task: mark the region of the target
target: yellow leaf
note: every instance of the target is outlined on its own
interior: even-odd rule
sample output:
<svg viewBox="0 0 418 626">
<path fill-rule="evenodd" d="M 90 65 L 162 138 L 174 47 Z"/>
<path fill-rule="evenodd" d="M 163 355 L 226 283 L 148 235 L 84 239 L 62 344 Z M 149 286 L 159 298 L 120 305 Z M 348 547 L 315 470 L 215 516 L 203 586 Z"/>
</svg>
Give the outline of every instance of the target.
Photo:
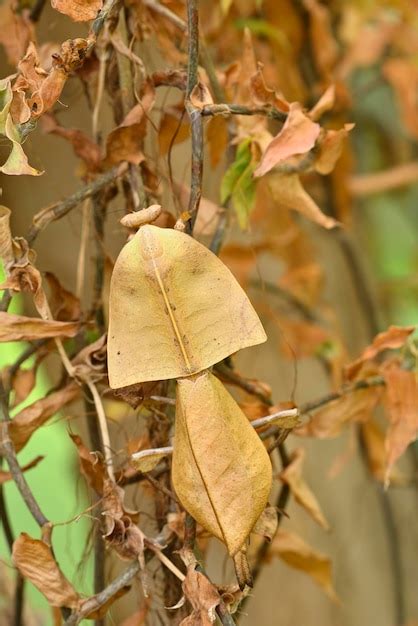
<svg viewBox="0 0 418 626">
<path fill-rule="evenodd" d="M 178 231 L 147 225 L 141 228 L 135 236 L 123 249 L 116 262 L 111 282 L 108 348 L 109 380 L 111 388 L 118 388 L 145 381 L 161 380 L 188 376 L 206 369 L 242 348 L 264 342 L 266 336 L 257 315 L 244 292 L 224 264 L 212 253 L 189 236 Z"/>
<path fill-rule="evenodd" d="M 225 543 L 231 555 L 237 554 L 266 506 L 271 487 L 272 471 L 269 457 L 261 441 L 235 401 L 227 392 L 220 381 L 207 371 L 195 377 L 179 380 L 177 390 L 176 423 L 172 471 L 173 483 L 177 494 L 184 507 L 202 526 Z"/>
</svg>

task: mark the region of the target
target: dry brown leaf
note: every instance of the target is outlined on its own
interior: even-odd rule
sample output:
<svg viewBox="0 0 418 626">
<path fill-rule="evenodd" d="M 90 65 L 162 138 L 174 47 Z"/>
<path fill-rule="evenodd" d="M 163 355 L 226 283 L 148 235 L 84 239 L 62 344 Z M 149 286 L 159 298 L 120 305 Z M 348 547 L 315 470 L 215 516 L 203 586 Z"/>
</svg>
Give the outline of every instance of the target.
<svg viewBox="0 0 418 626">
<path fill-rule="evenodd" d="M 410 443 L 416 439 L 418 431 L 418 386 L 415 372 L 402 369 L 398 362 L 394 361 L 381 368 L 386 384 L 385 399 L 386 412 L 389 423 L 385 444 L 387 455 L 385 481 L 386 485 L 389 480 L 390 472 L 394 464 L 404 452 Z"/>
<path fill-rule="evenodd" d="M 289 485 L 291 491 L 295 499 L 311 516 L 317 523 L 325 529 L 329 531 L 329 525 L 324 516 L 317 500 L 314 494 L 305 481 L 302 476 L 302 470 L 306 453 L 303 448 L 298 448 L 292 452 L 290 464 L 279 474 L 282 481 Z"/>
<path fill-rule="evenodd" d="M 163 156 L 167 154 L 172 145 L 176 145 L 186 140 L 190 137 L 190 125 L 189 120 L 182 103 L 181 108 L 175 106 L 165 109 L 165 110 L 160 122 L 158 137 L 160 153 Z"/>
<path fill-rule="evenodd" d="M 301 571 L 311 576 L 316 583 L 321 586 L 328 596 L 334 601 L 339 601 L 334 589 L 332 581 L 332 565 L 330 559 L 326 556 L 310 547 L 306 542 L 295 533 L 279 528 L 270 548 L 269 553 L 277 556 L 290 566 Z"/>
<path fill-rule="evenodd" d="M 302 111 L 301 106 L 297 103 L 292 103 L 286 121 L 278 135 L 269 144 L 261 158 L 261 161 L 254 173 L 254 177 L 261 177 L 271 170 L 272 168 L 290 157 L 304 154 L 313 148 L 321 130 L 320 125 L 314 122 Z"/>
<path fill-rule="evenodd" d="M 21 471 L 25 472 L 26 471 L 35 467 L 46 457 L 43 456 L 38 456 L 35 458 L 30 462 L 23 466 L 21 466 Z M 13 480 L 13 475 L 10 473 L 12 472 L 0 470 L 0 485 L 10 480 Z"/>
<path fill-rule="evenodd" d="M 211 117 L 206 126 L 206 136 L 208 144 L 211 165 L 215 168 L 225 155 L 228 145 L 228 127 L 227 122 L 221 115 Z"/>
<path fill-rule="evenodd" d="M 385 445 L 385 434 L 375 419 L 371 419 L 361 425 L 362 442 L 364 445 L 368 467 L 372 475 L 379 481 L 384 483 L 385 479 L 387 460 L 387 453 Z M 395 466 L 392 466 L 389 475 L 390 483 L 394 485 L 405 485 L 407 482 L 406 476 L 401 473 Z"/>
<path fill-rule="evenodd" d="M 78 22 L 93 20 L 101 9 L 103 5 L 103 0 L 51 0 L 51 4 L 53 8 L 69 17 L 75 21 Z"/>
<path fill-rule="evenodd" d="M 407 326 L 403 327 L 395 326 L 390 326 L 387 330 L 380 333 L 374 338 L 372 343 L 367 347 L 365 349 L 359 358 L 345 368 L 345 374 L 347 378 L 351 380 L 356 377 L 359 371 L 364 363 L 373 359 L 384 350 L 391 349 L 398 349 L 404 346 L 410 336 L 415 330 L 416 326 Z"/>
<path fill-rule="evenodd" d="M 14 258 L 12 240 L 11 232 L 10 227 L 10 223 L 11 211 L 6 207 L 0 204 L 0 257 L 6 269 L 9 263 L 13 262 Z"/>
<path fill-rule="evenodd" d="M 312 436 L 320 439 L 336 437 L 349 422 L 364 422 L 368 420 L 381 398 L 382 394 L 382 388 L 376 386 L 346 394 L 316 412 L 305 425 L 297 429 L 297 433 L 303 436 Z"/>
<path fill-rule="evenodd" d="M 42 117 L 42 128 L 44 132 L 54 134 L 67 140 L 72 146 L 75 154 L 84 161 L 89 171 L 96 172 L 100 170 L 102 157 L 101 150 L 98 144 L 94 142 L 91 138 L 82 131 L 78 129 L 70 128 L 66 128 L 58 124 L 53 116 L 47 114 Z"/>
<path fill-rule="evenodd" d="M 148 225 L 142 227 L 121 252 L 115 265 L 111 285 L 108 349 L 109 380 L 111 388 L 124 387 L 138 382 L 178 378 L 202 371 L 242 348 L 264 342 L 266 337 L 257 315 L 244 292 L 224 264 L 206 248 L 187 235 L 178 231 Z"/>
<path fill-rule="evenodd" d="M 193 106 L 198 109 L 202 109 L 206 106 L 213 104 L 213 99 L 211 94 L 207 86 L 203 82 L 198 82 L 193 89 L 190 95 L 190 101 Z"/>
<path fill-rule="evenodd" d="M 81 313 L 80 300 L 64 287 L 52 272 L 46 272 L 45 275 L 46 280 L 50 289 L 50 294 L 48 301 L 54 319 L 60 321 L 74 321 L 80 318 Z"/>
<path fill-rule="evenodd" d="M 337 161 L 341 155 L 343 149 L 343 145 L 350 131 L 354 128 L 354 124 L 345 124 L 344 127 L 338 130 L 326 130 L 323 136 L 318 143 L 318 152 L 315 157 L 314 167 L 317 172 L 323 175 L 329 174 L 334 168 Z"/>
<path fill-rule="evenodd" d="M 278 513 L 277 508 L 272 506 L 268 506 L 262 513 L 254 526 L 252 532 L 262 536 L 269 541 L 273 541 L 272 540 L 276 534 L 278 527 Z"/>
<path fill-rule="evenodd" d="M 12 384 L 12 388 L 14 392 L 13 406 L 17 406 L 26 399 L 35 386 L 36 380 L 36 375 L 37 367 L 35 367 L 28 369 L 19 368 L 13 377 Z"/>
<path fill-rule="evenodd" d="M 140 561 L 142 569 L 144 566 L 144 535 L 136 524 L 138 520 L 138 512 L 128 510 L 124 503 L 124 490 L 119 487 L 111 479 L 106 479 L 104 483 L 102 505 L 102 513 L 104 517 L 104 521 L 105 531 L 103 536 L 107 544 L 115 550 L 121 559 L 131 560 L 136 559 Z"/>
<path fill-rule="evenodd" d="M 74 400 L 80 394 L 80 388 L 76 383 L 72 382 L 65 387 L 37 401 L 25 408 L 17 414 L 9 424 L 9 433 L 17 452 L 21 450 L 26 444 L 36 429 L 43 425 L 46 421 L 64 406 Z"/>
<path fill-rule="evenodd" d="M 85 477 L 91 488 L 99 495 L 103 494 L 104 481 L 108 476 L 106 467 L 101 456 L 95 452 L 89 450 L 83 443 L 81 438 L 77 435 L 69 433 L 71 438 L 76 447 L 80 463 L 81 472 Z"/>
<path fill-rule="evenodd" d="M 301 213 L 310 220 L 327 229 L 337 226 L 338 222 L 334 219 L 325 215 L 314 201 L 304 189 L 297 174 L 283 175 L 275 173 L 269 177 L 269 185 L 271 193 L 278 204 L 286 208 L 295 210 Z"/>
<path fill-rule="evenodd" d="M 186 597 L 192 606 L 193 610 L 191 615 L 182 620 L 179 626 L 212 626 L 216 618 L 215 610 L 221 600 L 219 593 L 214 586 L 205 575 L 195 570 L 193 566 L 188 567 L 187 575 L 182 585 L 183 590 Z"/>
<path fill-rule="evenodd" d="M 317 0 L 303 0 L 303 3 L 310 16 L 310 37 L 314 56 L 314 60 L 318 70 L 325 79 L 329 79 L 332 72 L 338 59 L 339 55 L 338 45 L 333 34 L 330 15 L 329 8 Z"/>
<path fill-rule="evenodd" d="M 74 337 L 80 329 L 80 324 L 76 322 L 61 322 L 28 317 L 4 312 L 0 312 L 0 342 L 19 341 L 28 341 L 47 338 L 58 337 Z"/>
<path fill-rule="evenodd" d="M 34 24 L 28 17 L 25 11 L 20 11 L 12 10 L 16 7 L 14 0 L 4 0 L 0 7 L 0 44 L 4 47 L 8 60 L 12 66 L 16 66 L 24 54 L 30 41 L 35 39 Z"/>
<path fill-rule="evenodd" d="M 308 113 L 309 117 L 312 121 L 316 121 L 326 112 L 333 108 L 335 101 L 335 85 L 331 84 L 325 91 L 318 101 L 314 106 Z"/>
<path fill-rule="evenodd" d="M 265 507 L 271 487 L 271 463 L 263 444 L 233 398 L 228 393 L 220 381 L 207 371 L 194 377 L 178 380 L 177 390 L 176 422 L 172 471 L 173 483 L 177 494 L 184 507 L 201 525 L 225 543 L 231 556 L 239 551 Z"/>
<path fill-rule="evenodd" d="M 71 584 L 64 575 L 56 562 L 49 546 L 44 542 L 39 540 L 33 539 L 24 532 L 14 542 L 12 555 L 13 561 L 17 568 L 24 578 L 27 578 L 47 599 L 51 606 L 56 607 L 64 607 L 75 609 L 79 606 L 80 598 Z"/>
</svg>

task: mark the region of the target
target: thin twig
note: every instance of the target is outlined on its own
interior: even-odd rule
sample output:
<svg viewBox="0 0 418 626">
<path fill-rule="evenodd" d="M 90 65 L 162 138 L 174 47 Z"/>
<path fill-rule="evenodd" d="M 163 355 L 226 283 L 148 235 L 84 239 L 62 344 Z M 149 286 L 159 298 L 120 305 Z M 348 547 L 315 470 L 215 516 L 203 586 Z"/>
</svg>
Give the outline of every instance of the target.
<svg viewBox="0 0 418 626">
<path fill-rule="evenodd" d="M 92 395 L 94 401 L 100 429 L 103 445 L 103 450 L 106 464 L 109 475 L 110 478 L 115 482 L 111 444 L 106 417 L 101 399 L 95 384 L 90 379 L 86 379 L 86 383 Z"/>
<path fill-rule="evenodd" d="M 114 167 L 62 201 L 55 204 L 40 211 L 34 216 L 33 221 L 26 238 L 29 244 L 32 245 L 41 231 L 45 229 L 50 223 L 59 219 L 64 216 L 86 199 L 91 197 L 115 181 L 127 171 L 128 167 L 126 162 Z"/>
<path fill-rule="evenodd" d="M 98 35 L 104 26 L 105 22 L 111 18 L 114 11 L 116 12 L 117 5 L 120 4 L 120 0 L 106 0 L 102 8 L 92 24 L 90 32 L 91 37 L 96 40 Z"/>
<path fill-rule="evenodd" d="M 250 107 L 237 104 L 216 103 L 214 104 L 206 105 L 201 111 L 202 116 L 212 116 L 221 115 L 225 116 L 232 115 L 241 115 L 246 116 L 261 115 L 283 122 L 285 122 L 287 118 L 287 113 L 276 108 L 270 105 L 267 105 L 259 107 Z"/>
</svg>

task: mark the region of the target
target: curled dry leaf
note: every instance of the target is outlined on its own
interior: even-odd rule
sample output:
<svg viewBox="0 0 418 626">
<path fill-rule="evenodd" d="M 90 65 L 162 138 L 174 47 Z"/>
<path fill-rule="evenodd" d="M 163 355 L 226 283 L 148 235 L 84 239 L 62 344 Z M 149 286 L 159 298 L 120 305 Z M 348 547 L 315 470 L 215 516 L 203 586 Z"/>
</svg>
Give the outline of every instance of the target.
<svg viewBox="0 0 418 626">
<path fill-rule="evenodd" d="M 303 448 L 298 448 L 292 452 L 290 464 L 280 473 L 281 480 L 289 485 L 291 491 L 295 499 L 309 514 L 317 523 L 325 529 L 329 531 L 329 525 L 324 516 L 315 495 L 306 483 L 302 476 L 302 469 L 306 453 Z"/>
<path fill-rule="evenodd" d="M 45 277 L 50 290 L 50 295 L 48 299 L 53 318 L 58 321 L 74 321 L 80 318 L 81 311 L 80 300 L 64 287 L 52 272 L 46 272 Z"/>
<path fill-rule="evenodd" d="M 345 124 L 343 128 L 336 130 L 326 130 L 318 143 L 318 151 L 315 157 L 314 167 L 317 172 L 323 175 L 329 174 L 334 169 L 335 165 L 342 153 L 344 143 L 350 131 L 354 128 L 355 124 Z"/>
<path fill-rule="evenodd" d="M 384 484 L 387 471 L 387 453 L 385 443 L 385 434 L 383 430 L 379 425 L 376 420 L 372 418 L 365 423 L 361 425 L 361 429 L 362 441 L 366 455 L 367 464 L 371 475 L 380 482 Z M 407 477 L 393 465 L 388 474 L 388 479 L 392 485 L 406 485 L 408 481 Z"/>
<path fill-rule="evenodd" d="M 26 399 L 35 386 L 36 380 L 37 364 L 36 366 L 28 369 L 19 368 L 14 375 L 12 381 L 12 387 L 14 394 L 13 406 L 17 406 Z"/>
<path fill-rule="evenodd" d="M 416 373 L 402 369 L 397 361 L 393 361 L 382 369 L 386 384 L 386 390 L 384 400 L 389 426 L 386 436 L 385 446 L 387 453 L 387 461 L 385 479 L 385 483 L 388 484 L 390 472 L 394 464 L 404 452 L 409 444 L 416 439 L 418 431 L 418 389 Z"/>
<path fill-rule="evenodd" d="M 207 86 L 203 82 L 198 82 L 193 89 L 190 95 L 190 101 L 193 106 L 198 109 L 202 109 L 206 106 L 213 104 L 213 99 L 211 94 Z"/>
<path fill-rule="evenodd" d="M 212 626 L 216 619 L 216 615 L 215 610 L 222 599 L 213 584 L 209 581 L 205 575 L 195 570 L 193 566 L 189 566 L 186 577 L 182 585 L 183 590 L 186 597 L 192 606 L 193 610 L 189 616 L 182 620 L 180 626 Z"/>
<path fill-rule="evenodd" d="M 372 343 L 365 349 L 359 358 L 345 368 L 345 374 L 347 378 L 351 380 L 357 377 L 359 371 L 365 362 L 372 360 L 383 351 L 389 349 L 398 349 L 404 346 L 408 339 L 415 330 L 417 326 L 409 326 L 401 327 L 392 325 L 387 330 L 380 333 L 374 338 Z"/>
<path fill-rule="evenodd" d="M 297 103 L 292 103 L 285 124 L 279 133 L 271 142 L 267 147 L 262 157 L 259 165 L 255 171 L 253 176 L 260 177 L 264 175 L 277 165 L 290 157 L 306 153 L 313 148 L 321 130 L 320 125 L 314 122 L 302 111 L 301 106 Z"/>
<path fill-rule="evenodd" d="M 333 601 L 338 601 L 338 597 L 334 589 L 332 581 L 332 565 L 330 559 L 323 554 L 315 550 L 295 533 L 279 528 L 273 541 L 269 553 L 271 555 L 276 555 L 293 568 L 300 570 L 312 577 L 314 581 L 318 584 Z"/>
<path fill-rule="evenodd" d="M 78 332 L 80 327 L 79 323 L 73 322 L 63 322 L 40 319 L 0 312 L 0 342 L 19 341 L 28 341 L 47 338 L 60 337 L 74 337 Z"/>
<path fill-rule="evenodd" d="M 80 392 L 80 388 L 76 383 L 72 382 L 62 389 L 52 393 L 26 407 L 15 416 L 9 424 L 9 434 L 18 453 L 26 444 L 36 429 L 43 425 L 46 421 L 64 406 L 76 399 Z"/>
<path fill-rule="evenodd" d="M 46 457 L 43 456 L 38 456 L 25 465 L 21 467 L 21 471 L 25 472 L 26 471 L 35 467 Z M 0 485 L 1 485 L 10 480 L 13 480 L 13 477 L 11 473 L 12 472 L 0 470 Z"/>
<path fill-rule="evenodd" d="M 297 429 L 297 434 L 304 436 L 312 436 L 319 439 L 330 438 L 338 436 L 346 425 L 353 422 L 360 423 L 367 421 L 382 397 L 382 388 L 376 386 L 346 394 L 336 400 L 329 403 L 324 407 L 316 412 L 306 424 Z"/>
<path fill-rule="evenodd" d="M 253 528 L 253 532 L 257 534 L 262 536 L 269 541 L 273 541 L 272 540 L 276 534 L 278 527 L 278 513 L 277 508 L 272 506 L 267 506 L 264 510 L 257 521 Z"/>
<path fill-rule="evenodd" d="M 78 22 L 93 20 L 101 9 L 103 5 L 103 0 L 51 0 L 51 4 L 53 8 L 69 17 L 75 21 Z"/>
<path fill-rule="evenodd" d="M 338 225 L 338 222 L 334 219 L 325 215 L 314 201 L 308 194 L 303 187 L 297 174 L 283 175 L 275 173 L 269 177 L 269 186 L 271 194 L 278 204 L 286 208 L 296 210 L 312 221 L 325 228 L 330 229 Z"/>
<path fill-rule="evenodd" d="M 142 227 L 121 252 L 115 265 L 111 283 L 108 346 L 109 379 L 111 388 L 124 387 L 138 382 L 178 378 L 202 371 L 242 348 L 266 341 L 266 336 L 257 315 L 247 297 L 230 272 L 216 256 L 189 236 L 178 231 L 147 225 Z"/>
<path fill-rule="evenodd" d="M 261 441 L 235 401 L 228 393 L 218 379 L 207 371 L 194 377 L 179 380 L 177 390 L 176 422 L 172 471 L 174 488 L 184 507 L 201 525 L 226 544 L 230 554 L 234 555 L 240 550 L 265 506 L 270 492 L 272 471 L 269 457 Z"/>
<path fill-rule="evenodd" d="M 129 560 L 138 559 L 144 566 L 144 535 L 136 524 L 139 516 L 137 512 L 128 510 L 124 504 L 124 490 L 118 486 L 110 479 L 105 479 L 103 487 L 102 513 L 104 517 L 104 521 L 105 531 L 103 536 L 106 542 L 116 551 L 120 558 Z"/>
<path fill-rule="evenodd" d="M 84 444 L 79 436 L 71 433 L 70 436 L 77 449 L 80 465 L 81 473 L 83 474 L 91 488 L 99 495 L 103 495 L 104 483 L 105 479 L 108 478 L 107 470 L 102 458 L 97 452 L 90 451 Z"/>
<path fill-rule="evenodd" d="M 17 568 L 24 578 L 27 578 L 47 599 L 51 606 L 56 607 L 65 607 L 73 609 L 78 608 L 80 600 L 79 596 L 71 584 L 64 575 L 56 562 L 49 546 L 44 542 L 39 540 L 33 539 L 24 532 L 14 541 L 12 557 Z"/>
</svg>

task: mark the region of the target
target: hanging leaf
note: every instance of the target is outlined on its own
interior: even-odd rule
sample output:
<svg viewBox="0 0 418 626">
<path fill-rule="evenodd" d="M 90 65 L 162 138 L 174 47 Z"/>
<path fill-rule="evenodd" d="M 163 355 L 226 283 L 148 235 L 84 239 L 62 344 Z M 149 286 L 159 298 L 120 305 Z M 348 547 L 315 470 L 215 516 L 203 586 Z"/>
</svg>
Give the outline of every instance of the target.
<svg viewBox="0 0 418 626">
<path fill-rule="evenodd" d="M 122 250 L 117 260 L 112 277 L 110 299 L 110 319 L 108 339 L 108 362 L 110 387 L 115 388 L 128 386 L 139 382 L 179 378 L 200 372 L 242 348 L 264 342 L 266 337 L 257 315 L 244 292 L 224 264 L 212 253 L 189 236 L 178 231 L 147 225 L 142 227 L 134 237 Z"/>
<path fill-rule="evenodd" d="M 39 540 L 33 539 L 24 532 L 14 541 L 12 557 L 14 563 L 23 577 L 27 578 L 47 599 L 51 606 L 58 607 L 77 608 L 81 599 L 70 583 L 61 571 L 51 551 L 51 548 L 44 542 Z"/>
<path fill-rule="evenodd" d="M 315 495 L 306 483 L 302 476 L 302 470 L 306 451 L 302 448 L 298 448 L 292 452 L 291 461 L 281 473 L 280 478 L 289 485 L 291 491 L 296 500 L 311 516 L 320 526 L 327 530 L 329 529 L 329 525 L 324 516 Z"/>
<path fill-rule="evenodd" d="M 323 554 L 315 550 L 296 534 L 292 532 L 279 528 L 271 546 L 269 553 L 276 555 L 293 568 L 300 570 L 312 577 L 316 583 L 320 585 L 329 597 L 335 601 L 339 601 L 334 589 L 332 581 L 332 567 L 330 559 Z"/>
<path fill-rule="evenodd" d="M 239 551 L 265 507 L 270 492 L 272 471 L 269 457 L 261 441 L 235 401 L 227 392 L 220 381 L 207 371 L 195 377 L 179 380 L 177 388 L 176 422 L 172 471 L 174 488 L 184 507 L 201 525 L 226 544 L 230 554 L 234 555 Z"/>
<path fill-rule="evenodd" d="M 292 103 L 285 124 L 279 133 L 270 143 L 262 156 L 261 161 L 254 173 L 254 176 L 259 177 L 263 176 L 275 166 L 292 156 L 301 155 L 306 153 L 313 148 L 320 133 L 321 127 L 310 119 L 302 110 L 298 103 Z"/>
<path fill-rule="evenodd" d="M 216 618 L 215 610 L 221 600 L 221 597 L 213 584 L 208 579 L 205 575 L 195 570 L 193 565 L 188 568 L 187 576 L 182 585 L 183 590 L 185 595 L 192 606 L 193 612 L 180 623 L 180 626 L 212 626 Z"/>
<path fill-rule="evenodd" d="M 255 194 L 256 188 L 253 176 L 254 170 L 253 156 L 251 150 L 251 140 L 247 139 L 241 143 L 238 147 L 235 160 L 225 173 L 221 183 L 221 203 L 223 204 L 230 198 L 232 199 L 239 224 L 242 229 L 247 229 L 249 217 L 255 203 Z"/>
<path fill-rule="evenodd" d="M 385 403 L 387 415 L 390 425 L 386 435 L 385 445 L 387 453 L 387 459 L 385 479 L 385 483 L 388 484 L 390 472 L 394 464 L 404 452 L 409 444 L 416 439 L 418 432 L 418 386 L 415 372 L 402 369 L 397 361 L 393 361 L 382 369 L 386 384 Z"/>
</svg>

